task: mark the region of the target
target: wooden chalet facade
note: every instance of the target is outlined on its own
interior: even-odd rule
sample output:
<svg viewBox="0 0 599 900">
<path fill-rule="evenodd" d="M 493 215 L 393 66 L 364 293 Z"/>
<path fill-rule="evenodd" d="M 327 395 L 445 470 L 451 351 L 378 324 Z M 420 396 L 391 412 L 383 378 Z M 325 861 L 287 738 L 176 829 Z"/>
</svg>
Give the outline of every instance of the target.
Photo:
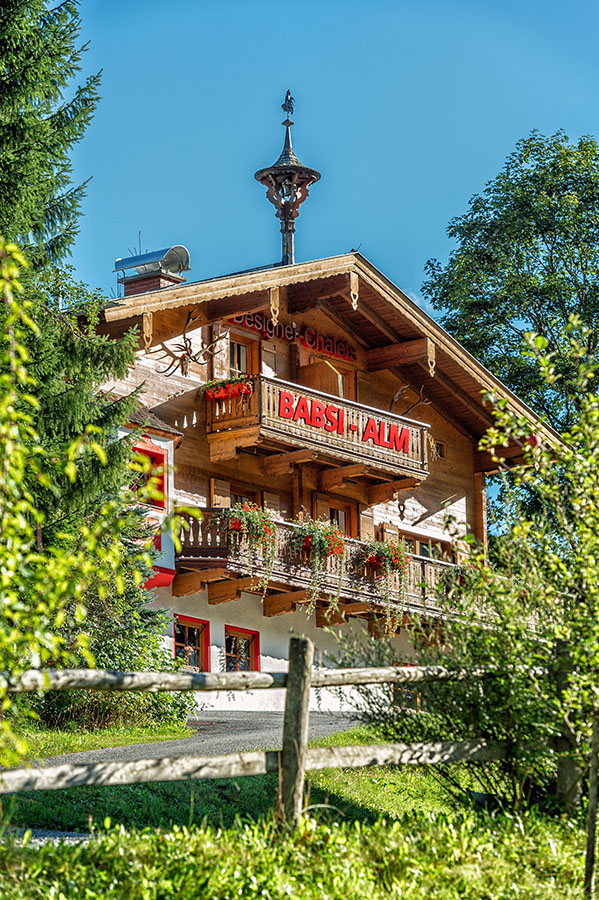
<svg viewBox="0 0 599 900">
<path fill-rule="evenodd" d="M 479 541 L 486 542 L 485 475 L 496 466 L 476 445 L 494 419 L 480 392 L 491 389 L 508 398 L 511 407 L 534 422 L 534 429 L 552 441 L 556 436 L 537 421 L 536 416 L 400 290 L 360 254 L 354 253 L 310 262 L 276 266 L 188 284 L 148 282 L 137 276 L 125 285 L 126 297 L 106 307 L 104 329 L 115 336 L 136 325 L 141 335 L 137 360 L 127 379 L 110 388 L 121 394 L 141 385 L 141 401 L 150 412 L 144 435 L 170 469 L 165 503 L 201 507 L 204 516 L 182 532 L 180 553 L 164 546 L 164 563 L 156 576 L 157 604 L 173 610 L 173 625 L 166 642 L 187 664 L 210 671 L 237 668 L 283 669 L 290 631 L 309 633 L 323 654 L 331 647 L 331 636 L 320 626 L 348 622 L 350 628 L 373 628 L 383 611 L 375 573 L 355 564 L 362 541 L 405 539 L 410 554 L 405 614 L 435 616 L 434 589 L 439 579 L 464 551 L 458 537 L 471 530 Z M 331 557 L 315 611 L 307 619 L 305 609 L 311 581 L 310 563 L 290 548 L 298 520 L 305 514 L 337 523 L 353 549 L 342 577 L 338 611 L 327 621 L 328 595 L 336 592 L 339 581 L 338 561 Z M 242 500 L 267 507 L 277 521 L 275 557 L 264 598 L 248 573 L 248 547 L 218 525 L 218 511 Z M 207 381 L 247 376 L 250 387 L 241 392 L 201 390 Z M 222 697 L 219 703 L 264 704 L 264 698 L 229 700 Z M 507 447 L 502 455 L 514 462 L 520 458 L 520 447 Z"/>
</svg>

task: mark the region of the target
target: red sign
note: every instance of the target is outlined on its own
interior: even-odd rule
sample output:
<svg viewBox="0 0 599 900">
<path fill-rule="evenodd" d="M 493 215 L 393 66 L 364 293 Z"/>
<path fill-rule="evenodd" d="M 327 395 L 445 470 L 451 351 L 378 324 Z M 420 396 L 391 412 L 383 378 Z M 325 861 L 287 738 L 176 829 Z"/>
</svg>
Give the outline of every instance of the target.
<svg viewBox="0 0 599 900">
<path fill-rule="evenodd" d="M 346 425 L 346 410 L 334 404 L 324 402 L 300 395 L 297 399 L 290 391 L 280 391 L 278 416 L 297 422 L 302 421 L 305 425 L 344 435 Z M 374 445 L 396 450 L 405 453 L 409 453 L 410 439 L 409 428 L 371 416 L 367 420 L 360 438 L 362 442 L 372 441 Z M 357 432 L 358 426 L 349 423 L 349 430 Z"/>
<path fill-rule="evenodd" d="M 255 313 L 231 318 L 230 323 L 258 332 L 264 338 L 272 339 L 279 338 L 291 343 L 298 342 L 308 349 L 348 361 L 356 361 L 356 349 L 344 341 L 331 336 L 322 336 L 316 329 L 309 327 L 300 330 L 294 325 L 279 322 L 275 328 L 271 318 L 261 313 Z"/>
</svg>

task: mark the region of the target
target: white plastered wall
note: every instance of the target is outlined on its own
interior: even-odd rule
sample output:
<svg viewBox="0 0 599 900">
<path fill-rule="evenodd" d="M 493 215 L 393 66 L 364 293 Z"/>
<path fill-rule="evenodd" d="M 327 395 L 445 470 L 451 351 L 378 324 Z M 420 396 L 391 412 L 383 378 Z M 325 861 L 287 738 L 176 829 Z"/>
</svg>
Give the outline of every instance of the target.
<svg viewBox="0 0 599 900">
<path fill-rule="evenodd" d="M 288 667 L 288 649 L 290 636 L 303 635 L 311 638 L 315 646 L 315 666 L 331 665 L 331 656 L 337 652 L 337 639 L 329 631 L 316 627 L 314 615 L 307 617 L 304 610 L 270 618 L 263 616 L 261 599 L 256 595 L 242 593 L 240 600 L 209 606 L 205 591 L 181 598 L 172 598 L 169 588 L 161 588 L 156 593 L 155 606 L 172 609 L 172 613 L 208 620 L 210 629 L 210 671 L 224 672 L 224 629 L 226 625 L 257 631 L 260 636 L 260 670 L 269 672 L 286 671 Z M 285 692 L 282 688 L 243 692 L 210 692 L 198 694 L 198 703 L 206 709 L 267 710 L 283 710 L 285 701 Z M 315 689 L 311 691 L 311 710 L 352 710 L 351 698 L 346 692 L 345 697 L 338 691 Z M 404 632 L 397 636 L 397 648 L 399 656 L 410 655 L 411 647 Z M 342 634 L 349 629 L 365 632 L 366 625 L 357 620 L 334 630 Z M 169 652 L 173 652 L 173 618 L 163 644 Z"/>
</svg>

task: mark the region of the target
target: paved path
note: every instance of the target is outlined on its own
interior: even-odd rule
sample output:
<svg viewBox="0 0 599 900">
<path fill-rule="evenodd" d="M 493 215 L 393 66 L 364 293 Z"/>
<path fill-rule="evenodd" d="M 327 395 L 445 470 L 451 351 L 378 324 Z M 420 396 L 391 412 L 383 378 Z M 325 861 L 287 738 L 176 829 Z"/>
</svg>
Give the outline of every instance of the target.
<svg viewBox="0 0 599 900">
<path fill-rule="evenodd" d="M 43 765 L 53 765 L 63 762 L 75 763 L 126 762 L 147 758 L 176 757 L 190 755 L 212 756 L 245 750 L 274 749 L 281 747 L 283 712 L 205 711 L 195 716 L 193 728 L 198 730 L 191 736 L 186 738 L 87 751 L 52 757 L 43 760 Z M 309 740 L 352 727 L 357 722 L 349 716 L 339 713 L 311 712 Z"/>
</svg>

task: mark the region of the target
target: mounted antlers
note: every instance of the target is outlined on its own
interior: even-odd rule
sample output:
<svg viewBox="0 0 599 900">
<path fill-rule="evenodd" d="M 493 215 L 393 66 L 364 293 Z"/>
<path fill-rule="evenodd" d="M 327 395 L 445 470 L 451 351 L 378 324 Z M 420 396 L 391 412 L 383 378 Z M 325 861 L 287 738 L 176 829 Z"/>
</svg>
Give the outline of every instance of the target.
<svg viewBox="0 0 599 900">
<path fill-rule="evenodd" d="M 171 360 L 166 369 L 162 370 L 159 374 L 164 374 L 168 377 L 180 369 L 183 376 L 187 377 L 191 363 L 204 362 L 207 355 L 213 355 L 216 351 L 216 347 L 222 339 L 227 337 L 227 333 L 223 331 L 211 344 L 203 345 L 194 353 L 191 339 L 187 334 L 187 329 L 195 322 L 202 318 L 201 314 L 194 315 L 190 311 L 182 333 L 182 341 L 173 347 L 178 353 L 174 352 L 161 341 L 160 348 L 163 352 L 162 360 L 170 356 Z"/>
</svg>

